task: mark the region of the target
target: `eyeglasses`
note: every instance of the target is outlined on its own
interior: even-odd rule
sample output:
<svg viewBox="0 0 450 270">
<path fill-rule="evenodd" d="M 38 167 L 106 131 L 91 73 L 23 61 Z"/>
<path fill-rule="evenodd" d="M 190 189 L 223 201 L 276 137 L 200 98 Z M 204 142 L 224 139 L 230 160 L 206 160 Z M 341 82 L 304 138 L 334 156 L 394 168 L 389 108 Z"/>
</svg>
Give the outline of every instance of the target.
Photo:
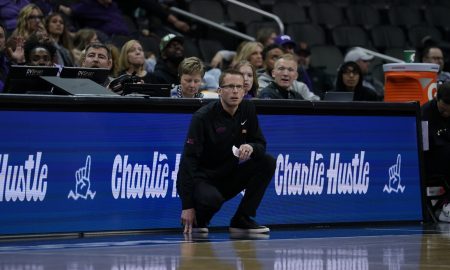
<svg viewBox="0 0 450 270">
<path fill-rule="evenodd" d="M 30 20 L 41 20 L 45 17 L 41 16 L 37 16 L 33 15 L 32 16 L 28 16 L 27 19 Z"/>
<path fill-rule="evenodd" d="M 243 85 L 238 85 L 231 84 L 227 85 L 224 85 L 220 87 L 220 88 L 228 90 L 234 90 L 232 89 L 241 90 L 243 89 Z"/>
</svg>

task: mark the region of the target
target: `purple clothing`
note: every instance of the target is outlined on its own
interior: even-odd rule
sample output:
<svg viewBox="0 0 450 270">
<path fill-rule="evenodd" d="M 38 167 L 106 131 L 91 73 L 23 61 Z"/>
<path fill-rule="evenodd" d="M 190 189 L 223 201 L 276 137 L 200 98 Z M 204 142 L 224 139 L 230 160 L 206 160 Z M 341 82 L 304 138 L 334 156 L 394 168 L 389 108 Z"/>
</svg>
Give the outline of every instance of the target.
<svg viewBox="0 0 450 270">
<path fill-rule="evenodd" d="M 17 24 L 17 20 L 20 10 L 25 6 L 31 2 L 28 0 L 18 0 L 14 1 L 10 0 L 0 0 L 0 17 L 4 24 L 7 31 L 7 32 L 11 32 L 16 29 Z"/>
<path fill-rule="evenodd" d="M 96 0 L 83 0 L 78 3 L 71 5 L 70 7 L 72 10 L 72 17 L 79 22 L 82 27 L 94 28 L 103 32 L 110 36 L 113 35 L 130 35 L 130 32 L 124 19 L 121 11 L 117 8 L 117 3 L 113 1 L 111 5 L 107 7 L 103 6 Z"/>
<path fill-rule="evenodd" d="M 51 4 L 49 0 L 32 0 L 32 3 L 36 4 L 41 10 L 43 12 L 44 16 L 46 16 L 52 12 L 53 10 L 57 7 L 52 4 Z"/>
<path fill-rule="evenodd" d="M 8 60 L 4 52 L 0 52 L 0 92 L 3 92 L 7 76 L 8 76 L 9 70 L 9 65 Z"/>
</svg>

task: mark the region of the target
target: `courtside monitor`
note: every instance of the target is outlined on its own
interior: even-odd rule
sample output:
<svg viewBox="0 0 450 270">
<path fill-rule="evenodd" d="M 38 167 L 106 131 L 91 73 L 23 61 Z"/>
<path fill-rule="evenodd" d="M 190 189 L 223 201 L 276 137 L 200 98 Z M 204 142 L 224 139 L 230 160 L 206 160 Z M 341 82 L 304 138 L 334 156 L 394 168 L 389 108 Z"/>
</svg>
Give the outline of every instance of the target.
<svg viewBox="0 0 450 270">
<path fill-rule="evenodd" d="M 151 97 L 170 97 L 171 85 L 169 84 L 151 84 L 145 83 L 141 84 L 137 83 L 128 83 L 123 85 L 123 95 L 135 94 L 139 94 L 144 95 Z"/>
<path fill-rule="evenodd" d="M 47 94 L 51 94 L 52 85 L 47 82 L 40 77 L 43 76 L 57 76 L 59 69 L 58 67 L 40 66 L 34 66 L 12 65 L 11 67 L 6 81 L 5 92 L 12 93 L 24 93 Z"/>
<path fill-rule="evenodd" d="M 62 78 L 72 78 L 89 79 L 101 85 L 103 85 L 107 79 L 109 75 L 110 71 L 109 69 L 101 68 L 95 68 L 75 67 L 63 67 L 61 71 L 60 76 Z"/>
<path fill-rule="evenodd" d="M 354 93 L 352 92 L 345 92 L 331 91 L 327 91 L 324 96 L 324 100 L 329 101 L 353 101 L 354 95 Z"/>
</svg>

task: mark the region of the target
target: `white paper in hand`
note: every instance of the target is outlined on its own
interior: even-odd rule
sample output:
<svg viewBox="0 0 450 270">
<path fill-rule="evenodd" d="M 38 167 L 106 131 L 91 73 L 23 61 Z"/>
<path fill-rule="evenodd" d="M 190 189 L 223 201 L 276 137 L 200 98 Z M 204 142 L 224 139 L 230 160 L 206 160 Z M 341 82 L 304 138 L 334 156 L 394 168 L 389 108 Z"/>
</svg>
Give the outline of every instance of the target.
<svg viewBox="0 0 450 270">
<path fill-rule="evenodd" d="M 233 145 L 232 147 L 232 151 L 233 155 L 239 158 L 239 154 L 240 154 L 239 148 L 237 148 L 237 147 Z"/>
</svg>

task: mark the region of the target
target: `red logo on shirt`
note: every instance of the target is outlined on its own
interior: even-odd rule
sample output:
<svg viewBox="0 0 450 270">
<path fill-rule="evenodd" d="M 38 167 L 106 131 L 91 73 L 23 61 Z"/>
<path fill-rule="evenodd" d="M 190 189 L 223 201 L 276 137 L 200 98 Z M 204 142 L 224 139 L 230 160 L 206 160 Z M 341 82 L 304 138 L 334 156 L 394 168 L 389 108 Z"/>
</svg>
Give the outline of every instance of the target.
<svg viewBox="0 0 450 270">
<path fill-rule="evenodd" d="M 192 138 L 188 138 L 186 142 L 188 144 L 194 144 L 194 139 Z"/>
<path fill-rule="evenodd" d="M 224 133 L 226 129 L 225 127 L 220 127 L 216 128 L 216 133 L 221 134 L 219 133 Z"/>
</svg>

